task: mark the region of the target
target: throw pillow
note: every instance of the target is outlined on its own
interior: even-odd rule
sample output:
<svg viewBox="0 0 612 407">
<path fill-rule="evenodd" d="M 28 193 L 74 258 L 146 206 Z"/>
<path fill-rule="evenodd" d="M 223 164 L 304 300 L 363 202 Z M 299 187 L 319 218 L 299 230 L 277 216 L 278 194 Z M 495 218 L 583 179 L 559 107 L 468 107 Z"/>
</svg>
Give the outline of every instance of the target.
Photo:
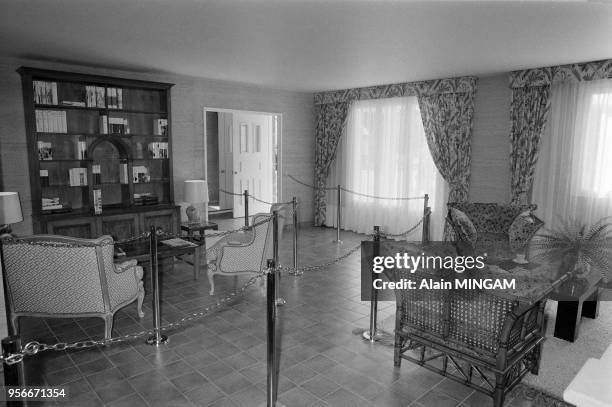
<svg viewBox="0 0 612 407">
<path fill-rule="evenodd" d="M 523 212 L 515 218 L 509 228 L 509 243 L 512 250 L 516 252 L 522 250 L 529 241 L 542 226 L 545 223 L 529 212 Z"/>
<path fill-rule="evenodd" d="M 457 233 L 460 240 L 467 242 L 473 246 L 474 246 L 476 242 L 478 237 L 476 229 L 472 222 L 469 218 L 464 212 L 460 210 L 455 208 L 451 208 L 450 211 L 451 219 L 456 233 Z"/>
</svg>

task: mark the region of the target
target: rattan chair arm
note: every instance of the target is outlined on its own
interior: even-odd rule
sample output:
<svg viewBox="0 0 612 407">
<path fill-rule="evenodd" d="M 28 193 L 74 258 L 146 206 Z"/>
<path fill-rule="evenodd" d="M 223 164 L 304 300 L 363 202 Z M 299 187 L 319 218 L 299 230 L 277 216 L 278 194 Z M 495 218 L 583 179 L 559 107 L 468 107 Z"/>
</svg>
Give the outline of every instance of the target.
<svg viewBox="0 0 612 407">
<path fill-rule="evenodd" d="M 122 273 L 132 268 L 137 266 L 137 260 L 133 259 L 121 263 L 115 264 L 114 265 L 114 269 L 115 273 Z"/>
</svg>

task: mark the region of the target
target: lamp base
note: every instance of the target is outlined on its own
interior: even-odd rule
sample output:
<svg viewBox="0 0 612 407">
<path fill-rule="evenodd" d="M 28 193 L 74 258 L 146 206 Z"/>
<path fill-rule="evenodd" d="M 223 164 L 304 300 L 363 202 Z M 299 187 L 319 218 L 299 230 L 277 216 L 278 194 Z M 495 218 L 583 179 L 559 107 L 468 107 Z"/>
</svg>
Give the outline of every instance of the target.
<svg viewBox="0 0 612 407">
<path fill-rule="evenodd" d="M 200 223 L 200 218 L 198 209 L 196 208 L 192 205 L 191 205 L 186 209 L 186 213 L 188 220 L 189 224 L 195 224 Z"/>
</svg>

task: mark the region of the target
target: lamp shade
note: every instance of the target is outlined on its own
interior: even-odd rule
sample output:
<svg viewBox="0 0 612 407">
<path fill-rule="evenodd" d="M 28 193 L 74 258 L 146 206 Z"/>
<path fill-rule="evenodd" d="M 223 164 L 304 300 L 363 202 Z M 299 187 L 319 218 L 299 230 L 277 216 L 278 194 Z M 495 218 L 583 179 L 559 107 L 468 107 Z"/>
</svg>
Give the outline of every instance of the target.
<svg viewBox="0 0 612 407">
<path fill-rule="evenodd" d="M 0 192 L 0 225 L 12 224 L 14 223 L 21 222 L 23 219 L 19 197 L 18 192 Z"/>
<path fill-rule="evenodd" d="M 208 188 L 206 180 L 186 180 L 184 183 L 184 201 L 190 203 L 205 203 L 209 202 Z"/>
</svg>

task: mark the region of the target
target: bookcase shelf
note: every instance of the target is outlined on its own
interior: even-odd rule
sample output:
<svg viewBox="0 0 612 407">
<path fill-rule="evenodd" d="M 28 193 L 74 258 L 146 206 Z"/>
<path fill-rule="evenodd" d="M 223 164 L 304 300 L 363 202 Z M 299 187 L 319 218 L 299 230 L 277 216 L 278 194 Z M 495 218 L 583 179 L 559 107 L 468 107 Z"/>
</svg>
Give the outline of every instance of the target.
<svg viewBox="0 0 612 407">
<path fill-rule="evenodd" d="M 169 231 L 178 232 L 178 208 L 174 203 L 172 181 L 170 91 L 172 84 L 22 67 L 17 70 L 21 76 L 29 155 L 30 185 L 33 204 L 34 228 L 36 233 L 51 233 L 56 232 L 83 237 L 121 230 L 116 236 L 125 234 L 120 218 L 132 225 L 128 228 L 132 233 L 157 222 L 158 217 Z M 104 222 L 105 217 L 112 217 L 112 221 Z"/>
</svg>

